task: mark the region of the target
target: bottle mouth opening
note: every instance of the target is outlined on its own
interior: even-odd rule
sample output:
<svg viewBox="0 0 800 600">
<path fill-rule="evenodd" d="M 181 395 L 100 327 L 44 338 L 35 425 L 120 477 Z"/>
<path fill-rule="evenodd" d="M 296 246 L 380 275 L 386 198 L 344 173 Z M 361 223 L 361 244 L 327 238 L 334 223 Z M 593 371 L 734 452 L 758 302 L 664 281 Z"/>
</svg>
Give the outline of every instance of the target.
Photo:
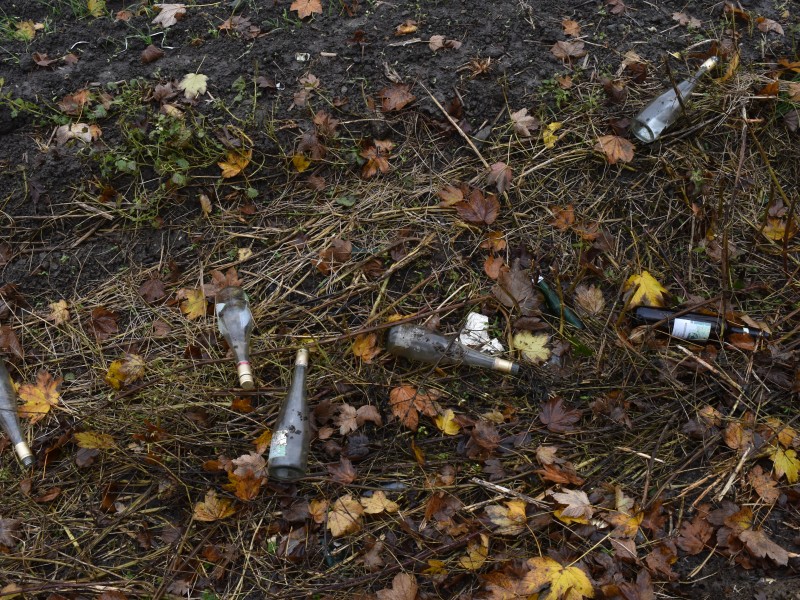
<svg viewBox="0 0 800 600">
<path fill-rule="evenodd" d="M 647 123 L 644 122 L 637 119 L 634 119 L 631 124 L 629 129 L 634 136 L 644 143 L 648 144 L 654 142 L 657 136 Z"/>
<path fill-rule="evenodd" d="M 296 467 L 282 466 L 277 466 L 270 469 L 270 476 L 275 479 L 281 481 L 294 481 L 304 476 L 304 471 Z"/>
</svg>

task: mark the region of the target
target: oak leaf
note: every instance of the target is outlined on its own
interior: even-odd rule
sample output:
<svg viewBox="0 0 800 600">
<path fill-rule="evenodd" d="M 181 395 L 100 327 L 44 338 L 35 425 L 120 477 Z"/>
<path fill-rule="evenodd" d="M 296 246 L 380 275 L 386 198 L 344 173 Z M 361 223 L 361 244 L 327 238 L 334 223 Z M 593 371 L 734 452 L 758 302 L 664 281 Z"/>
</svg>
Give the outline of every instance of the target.
<svg viewBox="0 0 800 600">
<path fill-rule="evenodd" d="M 630 298 L 628 305 L 631 308 L 642 306 L 660 307 L 664 306 L 664 295 L 668 293 L 666 289 L 647 271 L 643 271 L 638 274 L 631 275 L 625 283 L 623 289 Z"/>
<path fill-rule="evenodd" d="M 538 600 L 579 600 L 583 598 L 591 598 L 595 595 L 591 582 L 583 570 L 576 566 L 563 566 L 555 560 L 549 557 L 536 557 L 528 560 L 527 565 L 530 569 L 524 578 L 528 593 L 534 594 L 548 587 L 546 592 L 539 594 Z"/>
<path fill-rule="evenodd" d="M 329 509 L 327 526 L 334 538 L 360 531 L 362 525 L 361 520 L 364 510 L 359 501 L 355 500 L 352 496 L 348 494 L 337 499 Z"/>
<path fill-rule="evenodd" d="M 541 405 L 541 411 L 539 415 L 540 421 L 551 431 L 555 433 L 564 433 L 572 431 L 575 429 L 574 425 L 579 421 L 582 415 L 582 410 L 564 408 L 562 397 L 556 397 Z"/>
<path fill-rule="evenodd" d="M 599 138 L 594 150 L 600 151 L 604 153 L 609 164 L 615 164 L 618 162 L 631 162 L 634 155 L 634 145 L 626 139 L 615 135 L 604 135 Z"/>
<path fill-rule="evenodd" d="M 60 402 L 60 386 L 63 380 L 59 377 L 55 378 L 45 370 L 40 370 L 37 374 L 37 380 L 35 384 L 23 383 L 18 390 L 18 395 L 25 403 L 19 407 L 20 417 L 29 418 L 32 424 L 44 418 L 51 408 Z"/>
<path fill-rule="evenodd" d="M 300 19 L 304 19 L 315 13 L 322 14 L 323 10 L 321 0 L 294 0 L 290 7 L 290 11 L 297 11 L 298 16 Z"/>
<path fill-rule="evenodd" d="M 212 522 L 224 519 L 234 514 L 236 510 L 232 505 L 231 501 L 224 498 L 218 498 L 215 490 L 209 490 L 206 494 L 204 501 L 198 502 L 194 508 L 194 519 L 198 521 L 207 522 Z"/>
<path fill-rule="evenodd" d="M 186 5 L 181 3 L 172 3 L 170 4 L 155 4 L 154 7 L 160 10 L 158 14 L 152 21 L 152 24 L 160 25 L 165 28 L 175 25 L 186 13 Z"/>
</svg>

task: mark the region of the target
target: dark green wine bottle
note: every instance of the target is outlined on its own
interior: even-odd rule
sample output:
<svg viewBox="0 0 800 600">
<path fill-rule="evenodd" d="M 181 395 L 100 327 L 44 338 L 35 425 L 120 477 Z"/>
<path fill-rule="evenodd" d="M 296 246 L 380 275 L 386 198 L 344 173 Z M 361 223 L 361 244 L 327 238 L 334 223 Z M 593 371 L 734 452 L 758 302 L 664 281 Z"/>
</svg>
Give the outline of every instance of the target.
<svg viewBox="0 0 800 600">
<path fill-rule="evenodd" d="M 25 467 L 29 468 L 34 465 L 35 459 L 28 445 L 23 438 L 18 418 L 18 408 L 17 396 L 4 363 L 0 358 L 0 425 L 10 440 L 19 459 Z"/>
<path fill-rule="evenodd" d="M 271 478 L 282 481 L 292 481 L 305 475 L 307 470 L 308 454 L 310 438 L 309 415 L 306 390 L 306 377 L 309 353 L 307 349 L 301 348 L 297 353 L 291 386 L 278 415 L 271 443 L 268 461 L 268 472 Z"/>
<path fill-rule="evenodd" d="M 645 324 L 662 323 L 661 327 L 673 337 L 695 341 L 705 341 L 711 339 L 718 339 L 725 334 L 745 334 L 757 338 L 769 338 L 769 333 L 760 329 L 749 327 L 743 327 L 729 324 L 719 316 L 690 313 L 679 316 L 674 316 L 677 311 L 646 307 L 638 307 L 634 314 L 634 319 L 639 322 Z"/>
<path fill-rule="evenodd" d="M 400 356 L 412 360 L 433 364 L 463 364 L 508 373 L 516 374 L 519 370 L 519 365 L 511 361 L 491 356 L 465 346 L 442 335 L 418 326 L 404 324 L 395 326 L 389 329 L 387 336 L 387 351 L 396 356 Z"/>
</svg>

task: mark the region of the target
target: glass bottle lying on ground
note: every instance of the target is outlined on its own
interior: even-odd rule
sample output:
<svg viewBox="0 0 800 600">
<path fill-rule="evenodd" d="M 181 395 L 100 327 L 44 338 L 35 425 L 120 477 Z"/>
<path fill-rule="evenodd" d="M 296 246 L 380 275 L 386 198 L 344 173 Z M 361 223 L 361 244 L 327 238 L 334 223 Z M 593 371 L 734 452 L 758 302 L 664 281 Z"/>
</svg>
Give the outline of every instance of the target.
<svg viewBox="0 0 800 600">
<path fill-rule="evenodd" d="M 674 337 L 692 341 L 705 341 L 711 339 L 718 339 L 726 334 L 743 334 L 758 338 L 769 338 L 769 333 L 760 329 L 749 327 L 743 327 L 729 324 L 723 319 L 717 316 L 691 313 L 685 314 L 678 317 L 674 316 L 678 311 L 674 311 L 647 307 L 637 307 L 632 318 L 640 323 L 647 324 L 662 322 L 661 328 Z"/>
<path fill-rule="evenodd" d="M 689 101 L 689 97 L 703 75 L 713 68 L 718 62 L 718 57 L 711 57 L 702 63 L 697 72 L 688 79 L 680 82 L 674 87 L 664 92 L 648 104 L 631 122 L 630 131 L 641 141 L 645 143 L 651 143 L 660 137 L 664 130 L 680 116 L 683 109 L 681 103 L 685 104 Z M 680 100 L 677 93 L 680 92 Z"/>
<path fill-rule="evenodd" d="M 240 287 L 230 286 L 221 290 L 217 295 L 215 309 L 219 331 L 222 335 L 231 349 L 237 361 L 239 381 L 242 388 L 247 390 L 254 389 L 254 379 L 252 373 L 249 356 L 250 338 L 253 328 L 254 321 L 246 294 Z"/>
<path fill-rule="evenodd" d="M 297 351 L 291 385 L 277 418 L 271 443 L 268 461 L 268 472 L 270 477 L 280 481 L 292 481 L 305 475 L 307 469 L 308 453 L 310 439 L 309 416 L 306 388 L 306 376 L 309 354 L 307 349 L 302 348 Z"/>
<path fill-rule="evenodd" d="M 0 424 L 5 433 L 9 438 L 19 459 L 25 467 L 29 468 L 34 465 L 35 459 L 29 447 L 23 438 L 18 418 L 18 408 L 17 396 L 11 381 L 10 376 L 2 360 L 0 358 Z"/>
<path fill-rule="evenodd" d="M 422 327 L 404 324 L 395 326 L 389 329 L 387 337 L 387 351 L 396 356 L 400 356 L 411 360 L 434 364 L 463 364 L 508 373 L 516 374 L 519 370 L 519 365 L 511 361 L 491 356 L 465 346 L 456 341 Z"/>
</svg>

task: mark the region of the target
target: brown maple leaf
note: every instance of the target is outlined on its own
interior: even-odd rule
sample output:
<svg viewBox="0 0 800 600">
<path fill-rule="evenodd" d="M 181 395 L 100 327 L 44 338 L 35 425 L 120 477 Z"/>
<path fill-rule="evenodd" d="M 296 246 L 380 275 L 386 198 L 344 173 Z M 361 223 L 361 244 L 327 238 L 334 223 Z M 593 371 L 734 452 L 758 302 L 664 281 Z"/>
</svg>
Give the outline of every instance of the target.
<svg viewBox="0 0 800 600">
<path fill-rule="evenodd" d="M 352 242 L 343 240 L 336 238 L 331 243 L 329 247 L 320 252 L 319 257 L 315 263 L 318 270 L 324 275 L 328 275 L 332 272 L 334 267 L 339 266 L 345 263 L 350 259 L 352 252 Z"/>
<path fill-rule="evenodd" d="M 362 177 L 367 178 L 374 177 L 378 172 L 385 173 L 389 172 L 390 166 L 388 160 L 391 151 L 395 144 L 388 140 L 375 140 L 372 143 L 366 142 L 362 145 L 361 157 L 367 159 L 362 168 Z"/>
<path fill-rule="evenodd" d="M 357 477 L 356 471 L 351 462 L 348 458 L 341 457 L 339 463 L 334 465 L 328 465 L 327 469 L 334 481 L 344 484 L 349 484 L 355 481 Z"/>
<path fill-rule="evenodd" d="M 503 194 L 508 188 L 512 179 L 512 168 L 503 162 L 498 162 L 491 165 L 487 178 L 487 182 L 491 185 L 495 185 L 499 194 Z"/>
<path fill-rule="evenodd" d="M 497 197 L 493 194 L 484 195 L 480 190 L 474 189 L 470 194 L 469 199 L 464 201 L 459 202 L 453 205 L 461 219 L 469 223 L 477 225 L 490 225 L 495 222 L 499 213 L 500 205 Z"/>
<path fill-rule="evenodd" d="M 597 143 L 593 149 L 604 153 L 609 164 L 615 164 L 618 162 L 628 162 L 632 161 L 634 154 L 634 145 L 629 141 L 624 138 L 614 135 L 604 135 L 599 138 Z"/>
<path fill-rule="evenodd" d="M 416 99 L 414 95 L 411 91 L 411 84 L 395 84 L 382 89 L 377 94 L 381 101 L 382 110 L 385 112 L 398 111 Z"/>
<path fill-rule="evenodd" d="M 304 19 L 315 13 L 322 14 L 323 10 L 321 0 L 294 0 L 290 7 L 290 11 L 297 11 L 298 16 L 300 19 Z"/>
<path fill-rule="evenodd" d="M 575 409 L 571 409 L 565 408 L 561 397 L 554 397 L 541 406 L 541 411 L 539 417 L 540 421 L 551 431 L 555 433 L 564 433 L 572 431 L 575 429 L 574 425 L 579 421 L 582 415 L 582 411 Z"/>
<path fill-rule="evenodd" d="M 557 58 L 563 61 L 568 61 L 574 58 L 579 58 L 585 56 L 587 52 L 584 47 L 584 42 L 580 40 L 572 40 L 564 41 L 558 40 L 551 48 L 551 53 Z"/>
</svg>

